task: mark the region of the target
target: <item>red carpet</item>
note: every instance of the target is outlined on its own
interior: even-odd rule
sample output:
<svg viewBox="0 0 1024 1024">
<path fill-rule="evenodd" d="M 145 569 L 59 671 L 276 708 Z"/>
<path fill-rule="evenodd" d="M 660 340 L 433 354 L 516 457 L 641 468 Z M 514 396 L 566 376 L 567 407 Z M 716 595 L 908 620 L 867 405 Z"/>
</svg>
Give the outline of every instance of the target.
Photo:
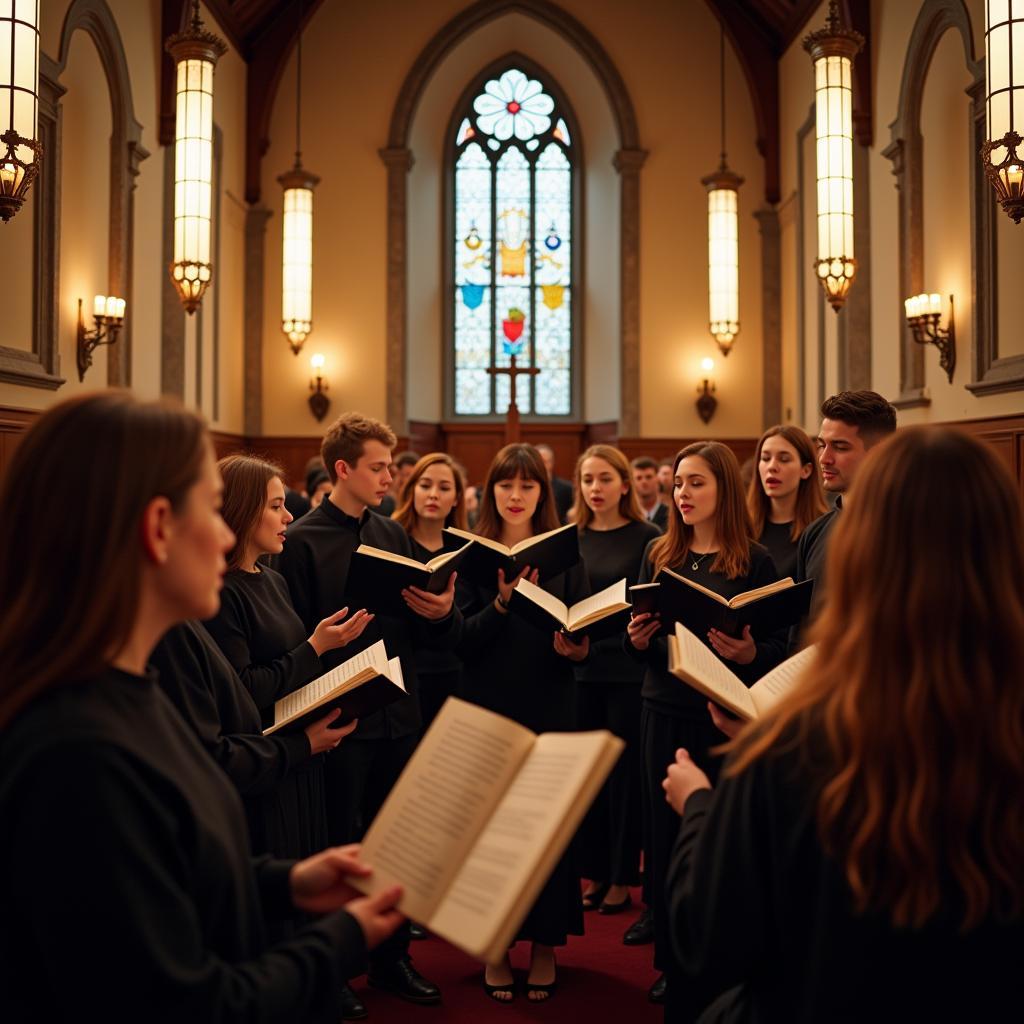
<svg viewBox="0 0 1024 1024">
<path fill-rule="evenodd" d="M 469 1022 L 563 1021 L 624 1022 L 631 1024 L 653 1024 L 662 1020 L 662 1008 L 648 1003 L 647 990 L 657 976 L 652 966 L 653 946 L 632 947 L 621 944 L 622 933 L 639 916 L 638 890 L 633 891 L 634 908 L 616 916 L 602 916 L 593 911 L 584 915 L 586 932 L 583 937 L 570 937 L 568 945 L 558 950 L 558 989 L 546 1003 L 531 1003 L 520 990 L 511 1004 L 497 1004 L 482 991 L 482 965 L 436 937 L 411 944 L 416 969 L 441 987 L 443 1001 L 439 1007 L 418 1007 L 366 986 L 365 977 L 352 985 L 366 1004 L 373 1024 L 431 1024 Z M 521 943 L 513 950 L 512 961 L 519 982 L 525 981 L 529 952 L 529 944 Z"/>
</svg>

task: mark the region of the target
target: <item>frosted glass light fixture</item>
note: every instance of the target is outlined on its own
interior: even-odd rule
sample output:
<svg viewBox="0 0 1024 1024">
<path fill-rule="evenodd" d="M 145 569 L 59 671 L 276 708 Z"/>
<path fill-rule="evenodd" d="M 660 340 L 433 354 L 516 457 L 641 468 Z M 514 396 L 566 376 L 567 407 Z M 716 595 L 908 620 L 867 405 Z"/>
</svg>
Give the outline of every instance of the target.
<svg viewBox="0 0 1024 1024">
<path fill-rule="evenodd" d="M 856 274 L 857 262 L 854 256 L 852 91 L 853 59 L 863 46 L 863 37 L 857 32 L 844 26 L 840 13 L 840 0 L 830 0 L 829 16 L 825 27 L 807 36 L 802 43 L 814 63 L 816 108 L 817 226 L 818 243 L 815 271 L 830 304 L 837 313 L 844 303 Z"/>
<path fill-rule="evenodd" d="M 312 267 L 313 189 L 321 180 L 302 166 L 301 155 L 302 8 L 300 0 L 296 69 L 296 135 L 295 166 L 277 179 L 284 190 L 283 204 L 282 285 L 282 327 L 294 354 L 298 354 L 312 328 Z"/>
<path fill-rule="evenodd" d="M 197 309 L 212 277 L 211 230 L 213 152 L 213 79 L 216 62 L 227 50 L 226 44 L 216 35 L 203 31 L 199 13 L 199 0 L 194 0 L 192 19 L 187 29 L 168 38 L 165 47 L 176 63 L 175 183 L 174 198 L 174 255 L 170 269 L 171 277 L 186 311 L 191 314 Z"/>
<path fill-rule="evenodd" d="M 986 141 L 980 149 L 985 172 L 1004 211 L 1018 224 L 1024 214 L 1024 156 L 1017 154 L 1023 140 L 1020 133 L 1024 128 L 1024 2 L 1019 0 L 985 0 L 986 94 Z"/>
<path fill-rule="evenodd" d="M 28 190 L 38 173 L 42 147 L 37 138 L 39 42 L 38 22 L 39 0 L 0 0 L 0 220 L 9 221 L 23 205 Z"/>
<path fill-rule="evenodd" d="M 727 356 L 739 331 L 738 254 L 738 189 L 744 179 L 729 169 L 726 162 L 724 47 L 724 27 L 720 35 L 721 158 L 719 169 L 701 180 L 708 192 L 709 329 L 723 355 Z"/>
</svg>

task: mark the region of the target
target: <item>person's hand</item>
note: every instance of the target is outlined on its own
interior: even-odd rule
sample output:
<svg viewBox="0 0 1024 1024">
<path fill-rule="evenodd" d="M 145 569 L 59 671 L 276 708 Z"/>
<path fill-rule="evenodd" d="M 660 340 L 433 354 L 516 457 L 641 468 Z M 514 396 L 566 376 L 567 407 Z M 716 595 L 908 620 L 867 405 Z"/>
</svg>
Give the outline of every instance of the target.
<svg viewBox="0 0 1024 1024">
<path fill-rule="evenodd" d="M 362 929 L 368 950 L 373 949 L 394 933 L 405 920 L 405 916 L 396 908 L 403 892 L 402 887 L 396 885 L 385 889 L 373 896 L 357 898 L 345 904 L 344 909 L 356 919 Z"/>
<path fill-rule="evenodd" d="M 668 767 L 667 775 L 661 784 L 666 794 L 666 799 L 680 817 L 689 797 L 699 789 L 712 789 L 708 776 L 694 763 L 685 749 L 679 748 L 676 752 L 675 762 Z"/>
<path fill-rule="evenodd" d="M 714 725 L 724 734 L 731 739 L 736 736 L 746 723 L 742 720 L 726 713 L 714 702 L 709 701 L 707 706 Z"/>
<path fill-rule="evenodd" d="M 330 847 L 293 865 L 289 878 L 293 903 L 299 909 L 309 913 L 326 913 L 340 908 L 361 895 L 347 880 L 352 877 L 368 877 L 372 870 L 359 860 L 359 844 L 351 844 L 346 846 Z"/>
<path fill-rule="evenodd" d="M 744 665 L 752 662 L 756 656 L 756 646 L 751 634 L 749 626 L 745 626 L 741 638 L 730 637 L 725 633 L 715 629 L 709 630 L 708 637 L 712 647 L 722 658 Z"/>
<path fill-rule="evenodd" d="M 539 569 L 532 572 L 527 564 L 511 581 L 506 581 L 504 570 L 499 568 L 497 582 L 499 599 L 506 604 L 509 602 L 512 593 L 520 580 L 525 579 L 532 583 L 536 584 L 539 576 Z"/>
<path fill-rule="evenodd" d="M 438 621 L 448 616 L 451 612 L 454 603 L 455 585 L 457 573 L 453 572 L 444 591 L 438 594 L 431 593 L 416 587 L 405 588 L 401 593 L 406 605 L 415 613 L 431 621 Z"/>
<path fill-rule="evenodd" d="M 646 650 L 661 624 L 658 613 L 645 612 L 632 617 L 627 627 L 627 632 L 630 641 L 634 648 L 640 651 Z"/>
<path fill-rule="evenodd" d="M 342 623 L 348 611 L 346 607 L 320 621 L 308 641 L 319 656 L 328 651 L 342 647 L 360 636 L 374 616 L 363 608 Z"/>
<path fill-rule="evenodd" d="M 305 732 L 311 747 L 311 753 L 315 755 L 332 750 L 348 735 L 358 726 L 358 718 L 340 728 L 330 726 L 341 714 L 341 708 L 335 708 L 325 716 L 306 727 Z"/>
<path fill-rule="evenodd" d="M 579 662 L 585 659 L 589 653 L 590 641 L 588 636 L 583 637 L 577 642 L 572 640 L 567 634 L 555 631 L 554 636 L 554 649 L 558 654 L 575 662 Z"/>
</svg>

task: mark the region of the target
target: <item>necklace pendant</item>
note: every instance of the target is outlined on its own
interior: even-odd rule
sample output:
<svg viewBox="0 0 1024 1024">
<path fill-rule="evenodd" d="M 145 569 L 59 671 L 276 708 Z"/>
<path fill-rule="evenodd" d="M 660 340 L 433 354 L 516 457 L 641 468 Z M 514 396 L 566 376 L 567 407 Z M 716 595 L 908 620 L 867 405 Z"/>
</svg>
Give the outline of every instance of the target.
<svg viewBox="0 0 1024 1024">
<path fill-rule="evenodd" d="M 691 567 L 694 571 L 698 570 L 699 566 L 699 562 L 695 561 L 695 562 L 691 563 Z"/>
</svg>

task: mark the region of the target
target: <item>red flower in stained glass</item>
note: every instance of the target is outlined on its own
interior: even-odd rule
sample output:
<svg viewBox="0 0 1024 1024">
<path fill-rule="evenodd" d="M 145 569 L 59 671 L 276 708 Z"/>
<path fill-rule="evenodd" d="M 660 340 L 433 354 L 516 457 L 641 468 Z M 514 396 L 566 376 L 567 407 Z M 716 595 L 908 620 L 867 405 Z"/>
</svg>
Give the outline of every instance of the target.
<svg viewBox="0 0 1024 1024">
<path fill-rule="evenodd" d="M 519 103 L 513 100 L 513 101 L 507 104 L 507 109 L 509 113 L 514 114 L 518 113 L 521 108 Z"/>
</svg>

